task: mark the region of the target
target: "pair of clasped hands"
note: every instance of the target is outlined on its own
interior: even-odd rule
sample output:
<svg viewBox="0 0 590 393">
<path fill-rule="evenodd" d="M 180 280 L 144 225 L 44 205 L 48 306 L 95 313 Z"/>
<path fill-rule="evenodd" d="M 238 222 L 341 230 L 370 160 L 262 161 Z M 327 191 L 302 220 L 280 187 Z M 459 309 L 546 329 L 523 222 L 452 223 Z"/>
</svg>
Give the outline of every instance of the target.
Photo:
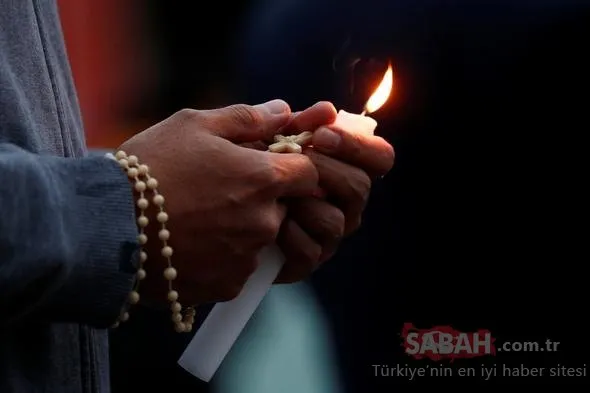
<svg viewBox="0 0 590 393">
<path fill-rule="evenodd" d="M 380 137 L 330 128 L 338 113 L 330 102 L 320 102 L 301 112 L 292 113 L 288 104 L 281 100 L 274 100 L 257 106 L 236 105 L 214 110 L 182 110 L 125 142 L 119 149 L 137 156 L 150 167 L 151 174 L 158 179 L 159 191 L 165 198 L 165 207 L 169 216 L 170 244 L 174 248 L 173 263 L 179 274 L 174 284 L 181 295 L 183 304 L 198 304 L 228 300 L 237 296 L 248 278 L 258 267 L 257 255 L 264 247 L 276 242 L 286 256 L 286 263 L 278 278 L 277 283 L 288 283 L 302 280 L 335 253 L 341 239 L 358 229 L 370 190 L 372 179 L 386 174 L 394 164 L 394 149 Z M 149 298 L 166 300 L 167 286 L 161 274 L 166 262 L 159 256 L 161 245 L 157 237 L 157 225 L 148 225 L 147 264 L 147 278 L 142 283 L 142 290 Z M 266 152 L 275 134 L 296 134 L 304 131 L 315 131 L 312 142 L 313 148 L 304 149 L 303 154 Z M 155 217 L 153 210 L 148 216 Z"/>
</svg>

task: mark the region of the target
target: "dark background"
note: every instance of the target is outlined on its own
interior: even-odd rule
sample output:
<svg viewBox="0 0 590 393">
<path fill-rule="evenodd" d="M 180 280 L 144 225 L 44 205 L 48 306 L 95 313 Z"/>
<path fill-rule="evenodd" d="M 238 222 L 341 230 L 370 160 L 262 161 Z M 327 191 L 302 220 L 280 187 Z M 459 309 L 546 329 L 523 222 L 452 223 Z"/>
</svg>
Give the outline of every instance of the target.
<svg viewBox="0 0 590 393">
<path fill-rule="evenodd" d="M 240 3 L 238 9 L 223 3 L 205 12 L 200 3 L 151 1 L 151 17 L 162 49 L 161 82 L 158 94 L 142 103 L 137 111 L 158 119 L 184 106 L 205 107 L 236 102 L 257 103 L 280 96 L 298 110 L 321 100 L 331 100 L 339 108 L 357 113 L 388 60 L 395 68 L 395 95 L 375 117 L 379 122 L 378 132 L 396 146 L 396 167 L 386 178 L 376 184 L 361 231 L 345 243 L 338 255 L 310 279 L 333 325 L 341 366 L 350 393 L 386 392 L 403 379 L 373 377 L 371 364 L 415 364 L 402 351 L 400 333 L 404 321 L 422 328 L 446 324 L 463 331 L 490 329 L 500 341 L 561 341 L 559 353 L 500 354 L 489 363 L 552 367 L 558 364 L 578 367 L 586 363 L 587 299 L 587 159 L 585 137 L 590 130 L 588 118 L 590 11 L 589 1 L 319 1 Z M 134 317 L 130 326 L 113 336 L 114 342 L 125 341 L 135 349 L 112 353 L 115 393 L 125 391 L 125 383 L 152 385 L 161 382 L 171 391 L 206 389 L 174 365 L 185 344 L 169 332 L 168 320 L 146 312 Z M 498 378 L 500 383 L 587 383 L 587 378 L 518 379 Z M 474 379 L 426 379 L 412 383 L 468 383 Z M 470 360 L 453 364 L 478 367 L 483 362 Z M 141 329 L 131 334 L 129 327 Z"/>
</svg>

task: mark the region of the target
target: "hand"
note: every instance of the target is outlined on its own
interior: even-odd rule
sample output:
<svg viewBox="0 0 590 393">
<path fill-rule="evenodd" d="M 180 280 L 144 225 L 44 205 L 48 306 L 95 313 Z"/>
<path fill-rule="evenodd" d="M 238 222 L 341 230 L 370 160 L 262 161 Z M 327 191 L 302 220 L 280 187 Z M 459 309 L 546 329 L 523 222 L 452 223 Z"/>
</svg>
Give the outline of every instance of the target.
<svg viewBox="0 0 590 393">
<path fill-rule="evenodd" d="M 290 198 L 288 204 L 289 210 L 278 237 L 277 242 L 286 257 L 286 262 L 277 280 L 278 284 L 298 281 L 306 277 L 335 252 L 345 229 L 345 218 L 343 210 L 323 199 L 314 196 L 305 198 Z M 319 102 L 311 107 L 293 116 L 291 120 L 279 133 L 284 134 L 294 134 L 306 131 L 314 130 L 321 126 L 333 123 L 336 117 L 336 110 L 330 102 Z M 321 194 L 322 190 L 318 188 L 317 192 Z"/>
<path fill-rule="evenodd" d="M 392 168 L 394 161 L 394 148 L 382 138 L 377 136 L 359 133 L 353 133 L 354 130 L 342 130 L 331 127 L 321 127 L 314 133 L 312 141 L 313 149 L 306 149 L 305 154 L 310 157 L 318 169 L 320 176 L 320 185 L 329 198 L 333 199 L 344 212 L 346 222 L 344 234 L 348 235 L 355 231 L 360 225 L 363 213 L 370 191 L 372 178 L 384 176 Z"/>
<path fill-rule="evenodd" d="M 159 181 L 158 191 L 165 197 L 165 209 L 169 216 L 170 245 L 175 250 L 171 260 L 179 275 L 173 284 L 180 294 L 180 302 L 187 305 L 213 301 L 228 300 L 238 295 L 246 280 L 257 266 L 257 255 L 263 247 L 275 241 L 287 209 L 279 200 L 285 197 L 303 197 L 311 195 L 317 188 L 318 174 L 310 159 L 302 154 L 274 154 L 241 147 L 235 144 L 269 138 L 290 120 L 290 108 L 282 101 L 276 100 L 256 107 L 238 105 L 210 111 L 183 110 L 125 142 L 119 149 L 139 157 L 140 162 L 149 165 L 151 175 Z M 154 300 L 166 300 L 167 284 L 162 275 L 166 263 L 160 255 L 161 243 L 158 239 L 158 227 L 153 210 L 147 213 L 151 222 L 147 228 L 148 235 L 146 271 L 148 276 L 142 283 L 141 291 Z"/>
<path fill-rule="evenodd" d="M 383 176 L 393 167 L 394 155 L 393 147 L 383 139 L 370 135 L 361 135 L 349 133 L 344 130 L 332 130 L 324 125 L 332 123 L 335 119 L 336 111 L 332 105 L 327 103 L 319 103 L 302 113 L 296 121 L 291 121 L 291 126 L 299 132 L 320 127 L 314 134 L 312 142 L 313 148 L 306 149 L 304 153 L 311 158 L 318 170 L 320 177 L 320 186 L 328 199 L 314 198 L 298 198 L 289 202 L 289 214 L 283 225 L 278 240 L 287 258 L 287 262 L 277 282 L 293 282 L 301 279 L 331 257 L 336 251 L 341 238 L 354 232 L 360 225 L 363 213 L 371 188 L 371 176 Z"/>
</svg>

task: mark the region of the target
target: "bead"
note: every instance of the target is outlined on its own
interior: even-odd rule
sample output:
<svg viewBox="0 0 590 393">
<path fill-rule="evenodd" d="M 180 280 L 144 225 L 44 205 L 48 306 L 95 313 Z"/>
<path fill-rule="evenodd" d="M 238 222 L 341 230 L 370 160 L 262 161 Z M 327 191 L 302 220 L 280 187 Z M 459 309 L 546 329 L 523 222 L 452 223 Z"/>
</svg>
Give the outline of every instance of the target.
<svg viewBox="0 0 590 393">
<path fill-rule="evenodd" d="M 147 253 L 143 251 L 140 251 L 140 262 L 143 263 L 147 260 Z"/>
<path fill-rule="evenodd" d="M 166 229 L 161 229 L 158 234 L 159 239 L 163 241 L 165 241 L 169 240 L 170 236 L 170 232 Z"/>
<path fill-rule="evenodd" d="M 149 201 L 145 198 L 139 198 L 137 202 L 137 207 L 142 210 L 146 210 L 149 205 Z M 145 183 L 144 182 L 140 182 L 143 183 L 145 186 Z M 137 187 L 137 184 L 136 185 Z"/>
<path fill-rule="evenodd" d="M 135 190 L 138 192 L 143 192 L 145 191 L 147 186 L 145 182 L 143 181 L 137 181 L 134 186 Z"/>
<path fill-rule="evenodd" d="M 141 216 L 137 218 L 137 222 L 138 226 L 139 226 L 143 228 L 147 226 L 149 222 L 148 218 L 145 216 Z"/>
<path fill-rule="evenodd" d="M 126 158 L 127 156 L 125 152 L 120 150 L 116 152 L 115 157 L 116 157 L 118 161 L 119 160 Z"/>
<path fill-rule="evenodd" d="M 131 304 L 136 304 L 139 302 L 140 298 L 140 296 L 138 292 L 137 291 L 133 291 L 129 293 L 128 299 Z"/>
<path fill-rule="evenodd" d="M 118 161 L 120 166 L 123 168 L 128 168 L 128 162 L 127 160 L 123 158 Z"/>
<path fill-rule="evenodd" d="M 175 331 L 179 333 L 185 332 L 186 327 L 184 323 L 180 322 L 179 322 L 175 324 Z"/>
<path fill-rule="evenodd" d="M 177 302 L 173 302 L 171 305 L 171 310 L 175 313 L 181 313 L 179 312 L 183 309 L 182 308 L 181 304 Z"/>
<path fill-rule="evenodd" d="M 147 165 L 143 164 L 142 164 L 138 166 L 138 171 L 141 176 L 143 176 L 147 175 L 149 171 L 149 167 Z"/>
<path fill-rule="evenodd" d="M 173 254 L 173 249 L 169 246 L 164 246 L 161 251 L 161 255 L 166 258 L 170 258 Z"/>
<path fill-rule="evenodd" d="M 163 196 L 159 194 L 158 194 L 153 197 L 153 203 L 157 206 L 161 206 L 163 205 L 165 200 Z"/>
<path fill-rule="evenodd" d="M 151 178 L 147 180 L 147 187 L 152 190 L 156 189 L 158 187 L 158 183 L 156 179 L 155 178 Z"/>
<path fill-rule="evenodd" d="M 123 322 L 128 320 L 129 318 L 129 313 L 127 312 L 125 312 L 121 314 L 120 318 L 121 322 L 122 320 Z"/>
<path fill-rule="evenodd" d="M 169 291 L 167 296 L 169 301 L 171 301 L 173 302 L 177 300 L 179 296 L 178 292 L 174 290 L 170 290 L 172 291 Z"/>
<path fill-rule="evenodd" d="M 147 235 L 143 234 L 139 234 L 137 237 L 137 240 L 139 244 L 144 245 L 147 243 Z"/>
<path fill-rule="evenodd" d="M 185 323 L 185 328 L 184 332 L 191 332 L 193 327 L 193 323 L 187 323 L 189 322 Z"/>
<path fill-rule="evenodd" d="M 129 178 L 136 178 L 138 175 L 138 171 L 137 169 L 132 167 L 128 169 L 127 174 Z"/>
<path fill-rule="evenodd" d="M 177 272 L 175 268 L 171 267 L 169 267 L 165 269 L 163 274 L 165 278 L 166 279 L 170 281 L 174 280 L 177 276 Z"/>
<path fill-rule="evenodd" d="M 182 320 L 182 315 L 178 312 L 174 312 L 172 315 L 172 321 L 175 322 L 181 322 Z"/>
<path fill-rule="evenodd" d="M 162 223 L 166 223 L 168 220 L 168 214 L 165 212 L 162 211 L 157 214 L 157 218 L 158 222 Z"/>
<path fill-rule="evenodd" d="M 138 163 L 138 158 L 136 156 L 132 155 L 131 155 L 127 158 L 130 166 L 136 166 Z"/>
<path fill-rule="evenodd" d="M 140 267 L 137 272 L 137 278 L 140 280 L 144 280 L 146 278 L 147 274 L 145 269 L 141 269 Z"/>
</svg>

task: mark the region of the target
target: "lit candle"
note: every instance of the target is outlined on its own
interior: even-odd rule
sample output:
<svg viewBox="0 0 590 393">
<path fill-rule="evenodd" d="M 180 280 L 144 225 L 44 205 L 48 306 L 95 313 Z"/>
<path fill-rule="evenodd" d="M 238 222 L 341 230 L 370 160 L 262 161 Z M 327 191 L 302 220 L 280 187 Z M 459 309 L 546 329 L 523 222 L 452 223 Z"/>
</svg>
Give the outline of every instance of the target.
<svg viewBox="0 0 590 393">
<path fill-rule="evenodd" d="M 335 122 L 329 128 L 334 128 L 346 132 L 353 133 L 368 134 L 373 135 L 376 128 L 378 124 L 374 119 L 364 115 L 349 113 L 343 110 L 340 110 L 337 115 Z"/>
<path fill-rule="evenodd" d="M 260 265 L 256 272 L 249 278 L 240 294 L 234 300 L 217 304 L 210 313 L 185 350 L 178 362 L 180 366 L 203 381 L 210 381 L 243 329 L 274 282 L 284 263 L 285 257 L 277 246 L 273 245 L 264 249 L 259 255 Z M 390 64 L 381 82 L 366 104 L 362 114 L 353 114 L 340 110 L 335 121 L 330 127 L 344 132 L 373 134 L 378 122 L 364 114 L 374 112 L 382 106 L 388 98 L 392 89 L 393 81 L 393 72 Z M 275 143 L 268 148 L 271 152 L 301 152 L 299 146 L 310 142 L 311 134 L 307 132 L 293 137 L 276 136 Z"/>
</svg>

